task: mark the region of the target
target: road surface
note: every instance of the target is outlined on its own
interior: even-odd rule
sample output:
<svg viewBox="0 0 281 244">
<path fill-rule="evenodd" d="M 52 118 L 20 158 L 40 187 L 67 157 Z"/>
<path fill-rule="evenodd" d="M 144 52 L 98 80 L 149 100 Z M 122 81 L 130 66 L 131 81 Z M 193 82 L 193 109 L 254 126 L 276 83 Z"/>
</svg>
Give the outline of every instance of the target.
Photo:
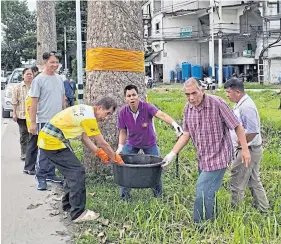
<svg viewBox="0 0 281 244">
<path fill-rule="evenodd" d="M 1 189 L 2 193 L 1 210 L 1 233 L 1 244 L 59 244 L 72 243 L 70 232 L 65 225 L 67 222 L 66 215 L 57 211 L 60 206 L 60 200 L 62 188 L 60 185 L 50 184 L 50 190 L 41 192 L 36 189 L 36 184 L 34 176 L 23 174 L 23 170 L 24 162 L 20 160 L 20 150 L 18 126 L 12 119 L 1 119 Z"/>
</svg>

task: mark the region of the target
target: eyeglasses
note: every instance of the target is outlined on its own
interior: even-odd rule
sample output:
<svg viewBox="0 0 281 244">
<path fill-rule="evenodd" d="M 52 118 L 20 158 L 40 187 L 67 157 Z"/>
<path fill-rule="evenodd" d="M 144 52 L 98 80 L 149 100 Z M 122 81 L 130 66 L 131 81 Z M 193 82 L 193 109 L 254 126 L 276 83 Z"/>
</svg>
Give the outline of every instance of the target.
<svg viewBox="0 0 281 244">
<path fill-rule="evenodd" d="M 58 58 L 60 57 L 60 54 L 56 52 L 52 51 L 53 52 L 45 52 L 43 55 L 43 60 L 47 60 L 50 58 L 48 57 L 54 56 Z"/>
</svg>

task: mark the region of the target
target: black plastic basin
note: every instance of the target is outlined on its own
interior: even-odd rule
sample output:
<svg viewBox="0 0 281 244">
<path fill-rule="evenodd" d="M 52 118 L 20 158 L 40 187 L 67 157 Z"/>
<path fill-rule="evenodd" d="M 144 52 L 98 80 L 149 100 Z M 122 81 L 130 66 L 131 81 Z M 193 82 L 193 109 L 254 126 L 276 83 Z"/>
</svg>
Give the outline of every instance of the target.
<svg viewBox="0 0 281 244">
<path fill-rule="evenodd" d="M 125 164 L 117 164 L 113 163 L 113 170 L 115 182 L 119 185 L 124 187 L 135 188 L 150 188 L 156 186 L 159 182 L 161 177 L 162 169 L 161 165 L 163 164 L 162 161 L 163 159 L 157 156 L 141 154 L 130 154 L 126 155 L 120 155 L 122 158 Z"/>
</svg>

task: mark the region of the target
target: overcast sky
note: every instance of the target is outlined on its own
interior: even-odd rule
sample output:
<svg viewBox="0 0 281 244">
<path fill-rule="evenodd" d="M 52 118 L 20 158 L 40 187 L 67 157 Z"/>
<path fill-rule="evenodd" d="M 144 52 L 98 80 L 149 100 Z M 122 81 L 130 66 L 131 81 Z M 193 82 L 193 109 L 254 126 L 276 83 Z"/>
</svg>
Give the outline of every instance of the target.
<svg viewBox="0 0 281 244">
<path fill-rule="evenodd" d="M 36 10 L 36 0 L 27 0 L 28 4 L 29 11 L 30 9 L 31 11 Z"/>
</svg>

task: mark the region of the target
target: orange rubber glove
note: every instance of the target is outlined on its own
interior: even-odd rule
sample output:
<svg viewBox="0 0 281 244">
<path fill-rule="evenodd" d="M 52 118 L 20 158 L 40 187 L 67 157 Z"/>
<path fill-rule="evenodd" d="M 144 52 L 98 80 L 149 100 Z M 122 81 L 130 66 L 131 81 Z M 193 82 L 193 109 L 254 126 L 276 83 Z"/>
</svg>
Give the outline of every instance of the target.
<svg viewBox="0 0 281 244">
<path fill-rule="evenodd" d="M 103 151 L 104 150 L 100 148 L 93 154 L 98 157 L 106 164 L 110 163 L 109 162 L 109 158 L 107 154 Z"/>
<path fill-rule="evenodd" d="M 115 157 L 114 162 L 120 164 L 124 164 L 124 163 L 120 155 L 119 154 L 115 154 Z"/>
</svg>

